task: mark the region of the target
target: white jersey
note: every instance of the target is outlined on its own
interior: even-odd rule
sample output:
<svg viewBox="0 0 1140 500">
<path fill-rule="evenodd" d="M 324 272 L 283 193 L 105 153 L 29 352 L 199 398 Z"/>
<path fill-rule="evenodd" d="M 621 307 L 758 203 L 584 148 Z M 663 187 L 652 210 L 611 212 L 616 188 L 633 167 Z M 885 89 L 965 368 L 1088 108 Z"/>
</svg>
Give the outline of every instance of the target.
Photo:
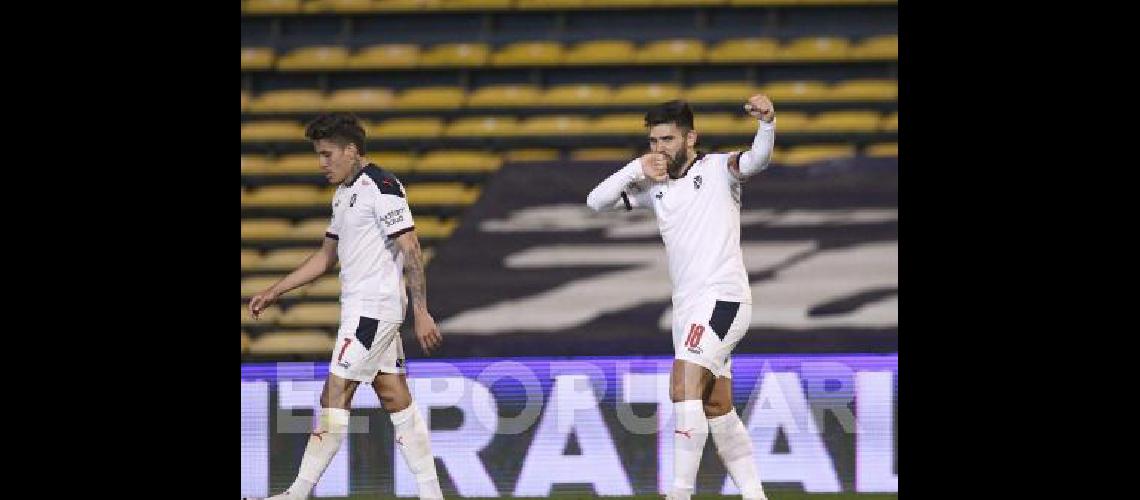
<svg viewBox="0 0 1140 500">
<path fill-rule="evenodd" d="M 690 301 L 705 298 L 751 304 L 751 293 L 740 247 L 740 215 L 741 183 L 728 169 L 728 162 L 733 153 L 698 154 L 696 160 L 683 177 L 662 182 L 644 181 L 630 184 L 622 194 L 622 200 L 628 210 L 634 207 L 648 207 L 654 211 L 666 250 L 673 289 L 673 308 L 684 308 Z"/>
<path fill-rule="evenodd" d="M 403 322 L 407 300 L 402 280 L 404 256 L 395 243 L 394 238 L 415 228 L 403 187 L 396 177 L 373 164 L 369 164 L 350 182 L 338 186 L 333 201 L 333 216 L 325 236 L 338 240 L 337 254 L 340 262 L 341 302 L 342 310 L 350 310 L 364 316 L 395 323 Z"/>
</svg>

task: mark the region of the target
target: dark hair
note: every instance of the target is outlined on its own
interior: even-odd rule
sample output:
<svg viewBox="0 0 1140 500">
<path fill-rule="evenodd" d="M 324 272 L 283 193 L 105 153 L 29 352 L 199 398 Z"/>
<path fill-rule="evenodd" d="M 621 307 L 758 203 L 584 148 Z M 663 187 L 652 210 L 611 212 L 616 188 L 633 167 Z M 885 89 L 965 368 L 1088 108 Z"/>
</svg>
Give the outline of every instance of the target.
<svg viewBox="0 0 1140 500">
<path fill-rule="evenodd" d="M 686 132 L 693 129 L 694 125 L 693 113 L 687 102 L 682 100 L 672 100 L 651 108 L 645 115 L 645 127 L 652 127 L 659 124 L 670 123 L 674 123 L 680 128 L 684 129 Z"/>
<path fill-rule="evenodd" d="M 355 145 L 360 155 L 365 155 L 365 132 L 356 116 L 350 113 L 340 112 L 320 114 L 306 126 L 305 137 L 312 141 L 327 139 L 333 141 L 343 148 L 350 143 Z"/>
</svg>

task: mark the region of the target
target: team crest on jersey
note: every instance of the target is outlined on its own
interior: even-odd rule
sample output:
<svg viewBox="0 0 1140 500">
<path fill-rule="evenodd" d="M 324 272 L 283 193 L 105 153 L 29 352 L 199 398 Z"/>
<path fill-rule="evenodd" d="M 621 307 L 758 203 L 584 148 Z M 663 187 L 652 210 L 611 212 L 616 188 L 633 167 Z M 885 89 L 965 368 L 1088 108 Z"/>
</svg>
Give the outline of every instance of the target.
<svg viewBox="0 0 1140 500">
<path fill-rule="evenodd" d="M 357 194 L 355 193 L 351 196 L 350 200 L 349 207 L 353 207 L 355 202 L 357 198 Z"/>
<path fill-rule="evenodd" d="M 702 178 L 700 175 L 696 175 L 694 179 L 694 188 L 698 190 L 701 186 L 702 182 Z"/>
<path fill-rule="evenodd" d="M 656 195 L 655 197 L 656 199 L 661 200 L 663 197 L 663 191 L 659 191 Z"/>
</svg>

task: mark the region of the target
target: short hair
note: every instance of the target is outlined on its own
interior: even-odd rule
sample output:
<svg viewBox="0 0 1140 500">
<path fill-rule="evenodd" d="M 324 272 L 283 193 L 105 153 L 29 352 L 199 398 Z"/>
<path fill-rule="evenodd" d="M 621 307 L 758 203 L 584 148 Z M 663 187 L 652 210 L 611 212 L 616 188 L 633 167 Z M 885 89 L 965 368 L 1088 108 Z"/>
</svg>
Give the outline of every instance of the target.
<svg viewBox="0 0 1140 500">
<path fill-rule="evenodd" d="M 659 124 L 670 123 L 674 123 L 679 127 L 688 131 L 694 129 L 694 124 L 693 113 L 687 102 L 682 100 L 672 100 L 653 107 L 645 114 L 645 127 L 652 127 Z"/>
<path fill-rule="evenodd" d="M 305 137 L 311 141 L 327 139 L 334 142 L 343 148 L 349 144 L 354 144 L 357 148 L 360 155 L 365 155 L 365 132 L 357 117 L 351 113 L 341 112 L 320 114 L 306 126 Z"/>
</svg>

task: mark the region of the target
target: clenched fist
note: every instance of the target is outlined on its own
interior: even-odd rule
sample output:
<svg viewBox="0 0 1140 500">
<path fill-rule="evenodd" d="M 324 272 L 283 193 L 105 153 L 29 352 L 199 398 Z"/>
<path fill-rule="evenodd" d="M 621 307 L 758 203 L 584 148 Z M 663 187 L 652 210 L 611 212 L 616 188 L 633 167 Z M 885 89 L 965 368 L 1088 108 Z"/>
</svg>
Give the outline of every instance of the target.
<svg viewBox="0 0 1140 500">
<path fill-rule="evenodd" d="M 744 104 L 744 108 L 750 115 L 767 123 L 771 123 L 774 118 L 774 108 L 770 99 L 766 96 L 762 94 L 756 94 L 749 98 L 748 102 Z"/>
<path fill-rule="evenodd" d="M 660 182 L 666 180 L 668 176 L 667 171 L 667 158 L 665 154 L 651 152 L 644 155 L 640 158 L 641 162 L 642 170 L 646 177 L 655 181 Z"/>
</svg>

